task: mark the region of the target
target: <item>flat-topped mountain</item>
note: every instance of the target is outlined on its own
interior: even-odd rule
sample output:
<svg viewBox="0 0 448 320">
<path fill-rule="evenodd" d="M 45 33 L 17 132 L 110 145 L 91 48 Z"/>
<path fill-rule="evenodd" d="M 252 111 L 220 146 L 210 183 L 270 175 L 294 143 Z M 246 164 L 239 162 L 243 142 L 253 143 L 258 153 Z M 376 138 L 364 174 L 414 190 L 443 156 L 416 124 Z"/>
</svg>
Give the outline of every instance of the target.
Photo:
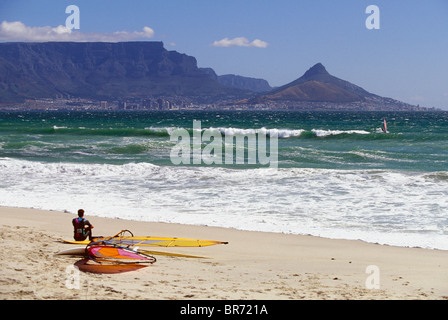
<svg viewBox="0 0 448 320">
<path fill-rule="evenodd" d="M 0 43 L 0 102 L 11 101 L 22 101 L 27 98 L 50 98 L 61 94 L 94 99 L 106 99 L 122 97 L 169 96 L 179 96 L 198 97 L 204 100 L 213 100 L 224 96 L 231 97 L 247 96 L 247 92 L 233 87 L 225 86 L 211 78 L 197 66 L 197 62 L 194 57 L 165 49 L 162 42 L 120 42 L 116 43 L 94 42 L 48 42 L 46 43 Z"/>
</svg>

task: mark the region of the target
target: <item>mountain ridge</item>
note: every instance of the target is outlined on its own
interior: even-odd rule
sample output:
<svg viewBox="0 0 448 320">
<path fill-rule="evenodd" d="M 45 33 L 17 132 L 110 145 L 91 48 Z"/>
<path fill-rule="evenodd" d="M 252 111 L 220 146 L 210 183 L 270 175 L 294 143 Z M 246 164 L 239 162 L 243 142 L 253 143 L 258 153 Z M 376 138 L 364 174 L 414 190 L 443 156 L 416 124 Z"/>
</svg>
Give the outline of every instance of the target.
<svg viewBox="0 0 448 320">
<path fill-rule="evenodd" d="M 332 75 L 327 70 L 320 61 L 310 68 L 299 78 L 289 83 L 274 89 L 267 93 L 263 93 L 251 98 L 240 100 L 239 104 L 252 106 L 257 105 L 274 106 L 277 108 L 303 110 L 303 109 L 312 110 L 393 110 L 425 110 L 419 106 L 415 106 L 391 98 L 383 97 L 369 92 L 361 87 Z"/>
<path fill-rule="evenodd" d="M 400 101 L 375 95 L 354 84 L 331 75 L 321 63 L 317 63 L 306 71 L 301 77 L 281 87 L 271 88 L 266 80 L 233 75 L 218 76 L 212 68 L 199 68 L 196 58 L 176 51 L 169 51 L 164 48 L 163 42 L 151 41 L 135 42 L 18 42 L 0 43 L 0 104 L 19 103 L 28 100 L 44 98 L 51 99 L 64 96 L 95 100 L 136 101 L 135 99 L 173 98 L 178 106 L 205 105 L 228 108 L 245 106 L 249 108 L 282 109 L 309 109 L 392 110 L 408 110 L 419 108 Z"/>
<path fill-rule="evenodd" d="M 224 85 L 237 88 L 244 90 L 247 90 L 258 93 L 267 92 L 273 89 L 265 79 L 255 78 L 232 74 L 218 75 L 216 73 L 212 68 L 199 68 L 204 72 L 208 74 L 211 78 L 219 82 Z"/>
<path fill-rule="evenodd" d="M 60 42 L 18 43 L 0 43 L 0 98 L 4 100 L 18 101 L 26 99 L 52 97 L 61 94 L 87 98 L 104 99 L 108 98 L 157 96 L 158 95 L 172 96 L 176 95 L 194 97 L 204 100 L 213 100 L 223 96 L 247 96 L 248 92 L 232 87 L 225 86 L 214 80 L 198 68 L 196 58 L 183 54 L 165 49 L 162 42 L 120 42 L 116 43 L 98 42 Z"/>
<path fill-rule="evenodd" d="M 351 83 L 331 75 L 321 63 L 317 63 L 310 68 L 299 78 L 287 84 L 277 88 L 266 94 L 254 98 L 254 101 L 271 100 L 288 100 L 322 102 L 349 102 L 364 101 L 365 97 L 375 96 L 362 88 Z"/>
</svg>

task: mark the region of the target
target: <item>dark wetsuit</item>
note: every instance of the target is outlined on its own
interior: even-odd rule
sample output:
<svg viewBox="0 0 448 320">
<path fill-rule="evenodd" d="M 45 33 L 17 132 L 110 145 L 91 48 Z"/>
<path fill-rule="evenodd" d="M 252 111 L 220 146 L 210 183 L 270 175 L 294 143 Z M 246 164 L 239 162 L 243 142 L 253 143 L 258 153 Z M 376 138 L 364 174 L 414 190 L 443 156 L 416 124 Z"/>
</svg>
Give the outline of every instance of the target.
<svg viewBox="0 0 448 320">
<path fill-rule="evenodd" d="M 74 229 L 74 239 L 77 241 L 82 241 L 86 239 L 87 238 L 89 238 L 89 240 L 93 240 L 92 239 L 91 225 L 89 221 L 83 218 L 79 217 L 74 219 L 73 218 L 72 222 Z"/>
</svg>

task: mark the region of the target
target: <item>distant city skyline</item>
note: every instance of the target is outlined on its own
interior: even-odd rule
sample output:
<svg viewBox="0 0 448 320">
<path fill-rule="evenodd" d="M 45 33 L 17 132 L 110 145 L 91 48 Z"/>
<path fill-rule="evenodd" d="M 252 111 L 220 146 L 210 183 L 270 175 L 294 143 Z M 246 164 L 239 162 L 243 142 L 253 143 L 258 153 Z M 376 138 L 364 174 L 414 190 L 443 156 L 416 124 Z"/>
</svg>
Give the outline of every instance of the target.
<svg viewBox="0 0 448 320">
<path fill-rule="evenodd" d="M 190 2 L 179 0 L 157 1 L 153 0 L 120 2 L 75 0 L 43 0 L 39 1 L 13 0 L 1 0 L 0 5 L 0 41 L 164 41 L 165 48 L 193 56 L 197 59 L 199 67 L 212 67 L 218 75 L 231 74 L 264 79 L 272 86 L 281 86 L 296 79 L 317 62 L 321 62 L 331 74 L 361 86 L 369 92 L 425 107 L 437 107 L 448 111 L 448 18 L 448 0 L 434 0 L 419 2 L 375 0 L 311 1 L 280 0 L 276 1 L 249 0 L 239 1 L 194 0 Z M 372 15 L 365 10 L 370 5 L 376 5 L 379 10 L 379 29 L 368 29 L 365 22 Z M 68 29 L 66 21 L 72 14 L 65 11 L 69 5 L 75 5 L 79 10 L 79 29 Z"/>
</svg>

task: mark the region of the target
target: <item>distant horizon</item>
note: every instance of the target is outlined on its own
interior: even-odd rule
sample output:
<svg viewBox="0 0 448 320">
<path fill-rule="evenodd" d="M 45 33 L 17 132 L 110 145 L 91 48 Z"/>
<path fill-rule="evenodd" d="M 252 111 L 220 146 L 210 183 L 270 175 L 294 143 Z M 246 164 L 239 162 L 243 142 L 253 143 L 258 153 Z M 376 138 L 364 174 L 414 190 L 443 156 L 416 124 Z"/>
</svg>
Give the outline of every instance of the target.
<svg viewBox="0 0 448 320">
<path fill-rule="evenodd" d="M 43 0 L 38 2 L 23 0 L 4 0 L 0 5 L 0 42 L 108 42 L 129 42 L 152 41 L 163 42 L 165 49 L 195 57 L 200 68 L 211 68 L 219 75 L 231 74 L 266 80 L 271 87 L 279 87 L 297 79 L 309 68 L 319 62 L 328 68 L 329 73 L 359 86 L 372 93 L 428 108 L 435 107 L 448 111 L 448 62 L 445 55 L 448 51 L 447 22 L 448 2 L 441 0 L 434 0 L 419 4 L 402 1 L 389 2 L 384 0 L 370 1 L 348 0 L 336 3 L 326 0 L 307 2 L 285 0 L 260 2 L 255 0 L 215 2 L 201 0 L 191 3 L 175 0 L 160 3 L 156 1 L 132 1 L 124 3 L 111 3 L 101 0 L 93 2 L 84 0 L 70 1 Z M 369 29 L 368 24 L 373 13 L 366 9 L 372 4 L 378 7 L 378 29 Z M 69 19 L 74 12 L 67 9 L 74 4 L 79 10 L 79 29 L 67 29 L 68 23 L 77 22 Z"/>
</svg>

